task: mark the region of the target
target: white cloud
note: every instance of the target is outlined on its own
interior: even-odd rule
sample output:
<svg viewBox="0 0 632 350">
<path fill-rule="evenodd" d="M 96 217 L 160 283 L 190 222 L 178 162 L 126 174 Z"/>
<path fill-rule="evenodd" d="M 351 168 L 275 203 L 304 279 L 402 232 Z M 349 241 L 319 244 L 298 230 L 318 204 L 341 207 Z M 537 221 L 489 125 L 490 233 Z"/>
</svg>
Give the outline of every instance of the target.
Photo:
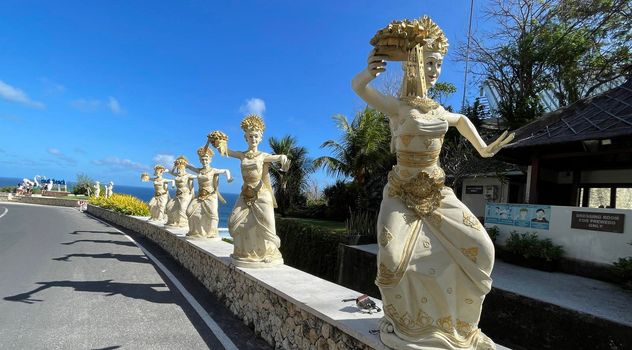
<svg viewBox="0 0 632 350">
<path fill-rule="evenodd" d="M 256 114 L 262 116 L 265 111 L 266 107 L 265 105 L 265 101 L 259 98 L 250 98 L 245 101 L 245 104 L 241 105 L 239 109 L 240 112 L 246 114 Z"/>
<path fill-rule="evenodd" d="M 171 168 L 172 167 L 176 157 L 174 155 L 166 154 L 156 154 L 158 155 L 154 156 L 153 161 L 159 164 L 166 166 L 167 168 Z"/>
<path fill-rule="evenodd" d="M 82 112 L 95 112 L 101 105 L 101 101 L 97 99 L 76 99 L 78 100 L 74 100 L 70 103 L 72 107 Z"/>
<path fill-rule="evenodd" d="M 56 148 L 52 148 L 52 147 L 47 149 L 48 153 L 52 155 L 61 161 L 60 165 L 76 165 L 77 161 L 73 158 L 66 155 L 58 149 Z"/>
<path fill-rule="evenodd" d="M 44 86 L 44 92 L 49 95 L 56 95 L 65 92 L 66 88 L 62 85 L 55 82 L 47 78 L 40 78 L 41 81 Z"/>
<path fill-rule="evenodd" d="M 129 159 L 122 159 L 117 157 L 111 156 L 100 160 L 96 160 L 92 161 L 93 164 L 107 167 L 111 170 L 116 170 L 139 171 L 146 171 L 150 169 L 149 166 L 133 161 Z"/>
<path fill-rule="evenodd" d="M 37 108 L 44 108 L 45 106 L 43 103 L 36 101 L 30 99 L 23 91 L 4 82 L 0 79 L 0 98 L 7 100 L 7 101 L 19 103 L 30 107 Z"/>
<path fill-rule="evenodd" d="M 113 97 L 109 97 L 108 102 L 108 106 L 112 112 L 112 113 L 117 114 L 122 114 L 123 112 L 123 110 L 118 100 Z"/>
</svg>

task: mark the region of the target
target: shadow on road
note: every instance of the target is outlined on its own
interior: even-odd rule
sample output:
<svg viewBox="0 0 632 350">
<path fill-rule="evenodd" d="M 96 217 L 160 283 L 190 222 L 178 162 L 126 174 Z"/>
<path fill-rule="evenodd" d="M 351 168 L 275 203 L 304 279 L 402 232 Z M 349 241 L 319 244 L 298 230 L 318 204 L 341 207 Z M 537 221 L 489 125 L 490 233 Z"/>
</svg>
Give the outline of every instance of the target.
<svg viewBox="0 0 632 350">
<path fill-rule="evenodd" d="M 88 233 L 97 233 L 102 234 L 100 233 L 115 235 L 123 235 L 119 232 L 115 231 L 101 231 L 83 230 L 75 230 L 77 231 L 70 232 L 67 234 L 79 235 L 77 234 Z"/>
<path fill-rule="evenodd" d="M 102 348 L 94 349 L 90 349 L 93 350 L 112 350 L 121 348 L 121 346 L 119 345 L 115 346 L 111 346 Z"/>
<path fill-rule="evenodd" d="M 116 254 L 109 253 L 94 254 L 75 253 L 73 254 L 68 254 L 62 257 L 54 258 L 51 260 L 71 262 L 70 258 L 77 257 L 85 257 L 99 259 L 114 259 L 118 260 L 122 262 L 145 263 L 151 263 L 147 257 L 143 255 Z"/>
<path fill-rule="evenodd" d="M 103 240 L 84 239 L 80 239 L 74 241 L 61 243 L 61 244 L 66 245 L 72 245 L 78 243 L 84 242 L 99 243 L 108 243 L 112 244 L 125 246 L 136 247 L 136 246 L 133 242 L 129 241 L 123 241 Z"/>
<path fill-rule="evenodd" d="M 120 295 L 131 298 L 145 300 L 154 303 L 175 303 L 174 297 L 170 290 L 162 291 L 156 291 L 154 287 L 167 287 L 164 283 L 148 284 L 111 282 L 113 280 L 91 281 L 72 281 L 64 280 L 62 281 L 37 282 L 40 286 L 30 291 L 12 296 L 5 297 L 4 300 L 33 304 L 44 300 L 33 298 L 33 295 L 41 291 L 54 287 L 74 288 L 74 291 L 85 292 L 103 293 L 107 296 Z"/>
</svg>

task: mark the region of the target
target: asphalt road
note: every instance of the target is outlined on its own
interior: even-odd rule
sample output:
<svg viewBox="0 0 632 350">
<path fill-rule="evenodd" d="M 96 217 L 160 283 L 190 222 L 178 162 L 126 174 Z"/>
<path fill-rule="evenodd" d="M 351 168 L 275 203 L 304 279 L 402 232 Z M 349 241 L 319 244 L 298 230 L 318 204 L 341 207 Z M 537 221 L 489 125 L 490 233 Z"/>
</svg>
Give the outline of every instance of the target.
<svg viewBox="0 0 632 350">
<path fill-rule="evenodd" d="M 135 243 L 116 229 L 72 208 L 53 207 L 5 203 L 0 203 L 0 349 L 260 349 L 268 349 L 267 345 L 237 319 L 198 282 L 153 244 L 130 234 L 149 254 L 145 254 Z M 155 263 L 148 255 L 160 262 Z"/>
</svg>

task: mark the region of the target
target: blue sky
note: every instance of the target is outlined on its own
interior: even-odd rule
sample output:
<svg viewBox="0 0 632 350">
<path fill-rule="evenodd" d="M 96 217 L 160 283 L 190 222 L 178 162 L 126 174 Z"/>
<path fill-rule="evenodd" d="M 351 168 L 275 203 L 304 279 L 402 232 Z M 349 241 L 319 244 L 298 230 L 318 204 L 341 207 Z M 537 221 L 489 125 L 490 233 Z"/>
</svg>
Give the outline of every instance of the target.
<svg viewBox="0 0 632 350">
<path fill-rule="evenodd" d="M 73 181 L 80 171 L 97 180 L 140 186 L 139 174 L 159 161 L 165 162 L 181 154 L 197 163 L 196 149 L 204 144 L 208 132 L 219 129 L 229 134 L 229 147 L 237 150 L 246 147 L 238 123 L 249 110 L 262 112 L 267 125 L 261 149 L 268 151 L 267 137 L 293 134 L 314 158 L 327 153 L 318 147 L 324 140 L 339 136 L 331 116 L 342 113 L 350 118 L 365 105 L 351 90 L 350 79 L 365 66 L 371 36 L 392 20 L 430 15 L 445 31 L 451 45 L 440 80 L 454 83 L 459 90 L 447 103 L 460 106 L 463 80 L 463 64 L 453 61 L 454 48 L 466 39 L 469 1 L 225 1 L 143 1 L 21 1 L 3 0 L 0 12 L 0 177 L 32 177 L 37 174 Z M 239 178 L 238 160 L 216 156 L 212 166 L 229 169 Z M 313 176 L 323 186 L 334 181 L 321 171 Z M 474 27 L 479 28 L 486 26 L 476 3 Z M 242 181 L 222 185 L 224 192 L 238 192 Z M 392 71 L 400 70 L 397 65 L 390 65 Z M 471 94 L 477 94 L 476 87 L 470 87 Z"/>
</svg>

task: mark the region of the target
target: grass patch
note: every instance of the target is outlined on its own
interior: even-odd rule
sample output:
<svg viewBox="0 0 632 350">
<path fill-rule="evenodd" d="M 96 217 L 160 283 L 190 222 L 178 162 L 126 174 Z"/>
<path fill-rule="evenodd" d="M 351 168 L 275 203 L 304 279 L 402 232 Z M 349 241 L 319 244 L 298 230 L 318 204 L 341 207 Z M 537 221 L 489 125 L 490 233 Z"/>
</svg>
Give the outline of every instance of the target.
<svg viewBox="0 0 632 350">
<path fill-rule="evenodd" d="M 337 233 L 346 233 L 346 227 L 345 222 L 335 221 L 331 220 L 327 220 L 304 218 L 296 218 L 286 217 L 282 219 L 293 221 L 304 224 L 323 228 L 331 231 Z"/>
</svg>

